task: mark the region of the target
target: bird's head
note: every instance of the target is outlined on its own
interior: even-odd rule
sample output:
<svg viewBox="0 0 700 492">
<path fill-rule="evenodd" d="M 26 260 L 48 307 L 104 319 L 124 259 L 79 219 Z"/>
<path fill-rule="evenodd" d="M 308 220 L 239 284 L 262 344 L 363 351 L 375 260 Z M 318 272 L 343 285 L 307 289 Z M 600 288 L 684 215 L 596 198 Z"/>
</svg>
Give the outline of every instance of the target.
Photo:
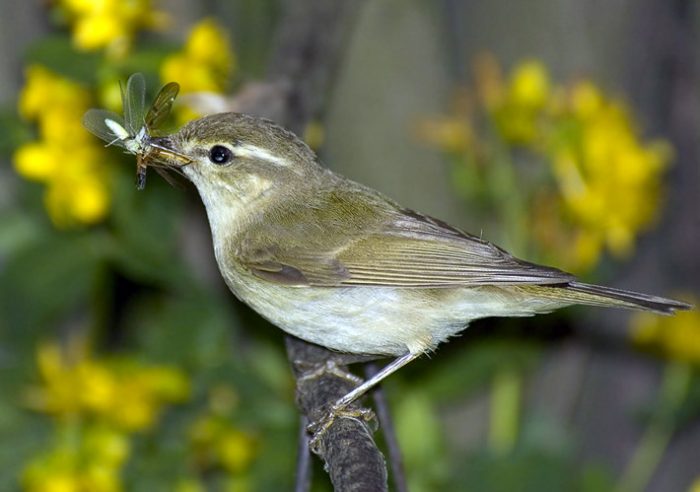
<svg viewBox="0 0 700 492">
<path fill-rule="evenodd" d="M 253 212 L 255 208 L 278 204 L 309 191 L 314 185 L 322 170 L 313 151 L 293 133 L 268 120 L 238 113 L 221 113 L 194 120 L 175 133 L 166 137 L 154 137 L 150 141 L 154 147 L 164 150 L 159 160 L 167 166 L 180 169 L 197 187 L 211 219 L 218 214 L 225 214 L 229 217 Z"/>
</svg>

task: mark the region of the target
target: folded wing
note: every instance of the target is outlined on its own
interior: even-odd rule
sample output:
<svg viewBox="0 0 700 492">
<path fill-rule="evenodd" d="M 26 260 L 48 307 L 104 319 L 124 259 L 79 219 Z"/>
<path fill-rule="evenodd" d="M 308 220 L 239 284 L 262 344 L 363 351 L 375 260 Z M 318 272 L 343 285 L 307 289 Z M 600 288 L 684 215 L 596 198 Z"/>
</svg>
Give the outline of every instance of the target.
<svg viewBox="0 0 700 492">
<path fill-rule="evenodd" d="M 517 259 L 498 247 L 437 220 L 396 206 L 392 202 L 376 203 L 384 197 L 376 195 L 358 197 L 349 192 L 336 191 L 319 206 L 277 213 L 261 222 L 266 231 L 257 226 L 255 235 L 249 235 L 240 242 L 239 258 L 255 274 L 270 281 L 299 286 L 382 286 L 432 288 L 445 288 L 463 286 L 533 284 L 566 284 L 575 278 L 557 269 L 537 265 Z"/>
</svg>

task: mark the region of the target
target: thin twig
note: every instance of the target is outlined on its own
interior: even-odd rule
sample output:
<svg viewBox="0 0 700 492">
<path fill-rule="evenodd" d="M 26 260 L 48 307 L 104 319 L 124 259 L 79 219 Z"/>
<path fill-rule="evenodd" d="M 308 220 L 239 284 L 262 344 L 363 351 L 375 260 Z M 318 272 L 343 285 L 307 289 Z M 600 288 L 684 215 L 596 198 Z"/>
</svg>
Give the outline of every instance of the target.
<svg viewBox="0 0 700 492">
<path fill-rule="evenodd" d="M 380 384 L 373 392 L 373 397 L 378 421 L 384 437 L 388 452 L 390 469 L 396 492 L 408 492 L 408 487 L 406 479 L 402 455 L 389 409 L 389 405 L 384 390 Z M 379 366 L 374 362 L 368 362 L 365 367 L 365 376 L 368 380 L 379 372 Z"/>
<path fill-rule="evenodd" d="M 313 470 L 309 445 L 309 435 L 306 429 L 309 423 L 309 421 L 305 414 L 300 416 L 300 425 L 297 452 L 297 461 L 295 483 L 295 492 L 310 492 L 313 475 Z"/>
</svg>

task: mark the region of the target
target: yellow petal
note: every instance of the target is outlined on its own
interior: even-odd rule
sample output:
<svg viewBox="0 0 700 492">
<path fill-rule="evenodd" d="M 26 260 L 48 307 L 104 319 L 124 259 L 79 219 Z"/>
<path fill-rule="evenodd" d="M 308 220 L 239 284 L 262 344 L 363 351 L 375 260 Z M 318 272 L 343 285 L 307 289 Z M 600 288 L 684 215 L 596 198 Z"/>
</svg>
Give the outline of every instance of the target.
<svg viewBox="0 0 700 492">
<path fill-rule="evenodd" d="M 109 196 L 105 185 L 103 181 L 92 178 L 87 178 L 77 185 L 72 193 L 70 208 L 71 215 L 79 222 L 86 224 L 90 224 L 98 222 L 104 218 L 107 214 L 109 206 Z"/>
<path fill-rule="evenodd" d="M 546 67 L 540 62 L 536 60 L 530 60 L 522 63 L 517 66 L 511 80 L 509 90 L 509 96 L 513 104 L 530 108 L 540 108 L 544 106 L 550 94 L 550 87 L 549 76 Z"/>
<path fill-rule="evenodd" d="M 188 56 L 208 64 L 216 66 L 228 65 L 231 51 L 227 37 L 218 24 L 211 19 L 205 19 L 196 24 L 189 34 L 186 47 L 186 51 Z"/>
<path fill-rule="evenodd" d="M 90 15 L 81 18 L 75 23 L 73 34 L 73 40 L 77 48 L 81 50 L 88 51 L 104 47 L 120 39 L 127 37 L 128 29 L 120 18 L 112 15 Z"/>
<path fill-rule="evenodd" d="M 60 163 L 60 154 L 57 154 L 56 149 L 44 143 L 29 143 L 18 148 L 13 157 L 15 168 L 19 174 L 28 179 L 42 181 L 46 181 L 54 174 Z"/>
<path fill-rule="evenodd" d="M 31 119 L 39 115 L 53 100 L 52 87 L 54 85 L 55 77 L 50 71 L 39 65 L 31 65 L 25 69 L 26 82 L 19 96 L 18 108 L 20 113 L 24 118 Z"/>
</svg>

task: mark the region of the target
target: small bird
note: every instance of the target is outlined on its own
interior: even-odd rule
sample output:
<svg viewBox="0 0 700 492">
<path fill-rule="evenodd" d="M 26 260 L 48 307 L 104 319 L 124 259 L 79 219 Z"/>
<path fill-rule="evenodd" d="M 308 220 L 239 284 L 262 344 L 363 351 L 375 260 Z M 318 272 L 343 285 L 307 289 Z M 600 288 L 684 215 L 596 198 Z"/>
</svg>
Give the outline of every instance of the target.
<svg viewBox="0 0 700 492">
<path fill-rule="evenodd" d="M 690 308 L 688 304 L 669 299 L 583 283 L 567 272 L 517 259 L 497 246 L 426 215 L 407 209 L 376 191 L 323 168 L 312 150 L 291 132 L 266 119 L 235 113 L 221 113 L 194 120 L 169 137 L 152 137 L 147 143 L 160 150 L 161 163 L 181 171 L 196 187 L 205 205 L 212 233 L 215 256 L 222 276 L 233 293 L 265 318 L 291 335 L 336 351 L 396 357 L 383 370 L 338 401 L 332 409 L 337 412 L 398 369 L 465 329 L 471 320 L 495 316 L 528 316 L 575 304 L 629 308 L 668 314 Z"/>
</svg>

